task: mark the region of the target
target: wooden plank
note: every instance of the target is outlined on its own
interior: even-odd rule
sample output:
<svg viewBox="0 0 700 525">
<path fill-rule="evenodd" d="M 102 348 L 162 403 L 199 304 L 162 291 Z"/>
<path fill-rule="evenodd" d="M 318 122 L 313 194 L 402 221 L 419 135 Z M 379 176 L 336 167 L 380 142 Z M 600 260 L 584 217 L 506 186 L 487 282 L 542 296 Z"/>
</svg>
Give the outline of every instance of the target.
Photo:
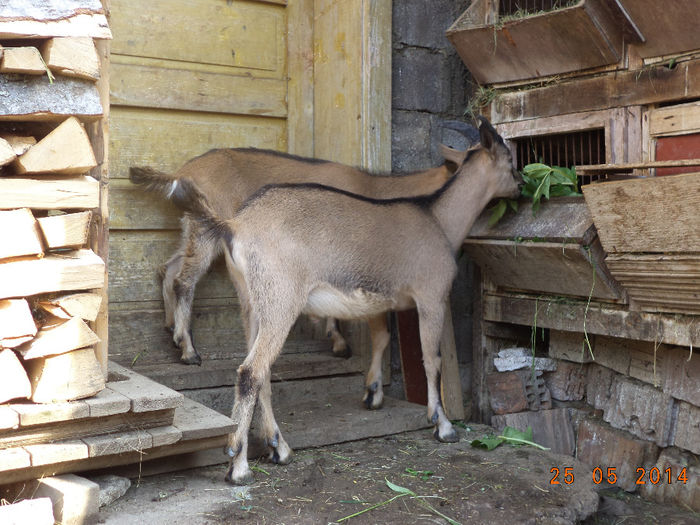
<svg viewBox="0 0 700 525">
<path fill-rule="evenodd" d="M 400 355 L 404 389 L 404 393 L 407 401 L 427 406 L 427 385 L 425 371 L 422 361 L 422 351 L 420 343 L 418 312 L 414 309 L 396 313 Z"/>
<path fill-rule="evenodd" d="M 75 249 L 82 247 L 87 244 L 89 227 L 92 212 L 86 211 L 82 212 L 56 215 L 40 218 L 36 221 L 38 222 L 48 249 L 71 248 Z"/>
<path fill-rule="evenodd" d="M 696 316 L 680 315 L 669 315 L 630 311 L 626 308 L 600 303 L 593 303 L 587 307 L 585 300 L 578 301 L 571 299 L 563 300 L 553 297 L 539 297 L 511 294 L 500 294 L 486 293 L 484 297 L 484 318 L 491 321 L 512 323 L 527 326 L 532 326 L 536 318 L 538 327 L 574 332 L 604 335 L 621 338 L 697 347 L 700 342 L 700 325 Z"/>
<path fill-rule="evenodd" d="M 66 402 L 47 404 L 15 404 L 10 406 L 19 416 L 20 427 L 27 427 L 37 425 L 55 425 L 60 422 L 89 417 L 89 406 L 83 401 Z"/>
<path fill-rule="evenodd" d="M 72 317 L 78 317 L 84 320 L 93 321 L 97 318 L 103 298 L 100 294 L 87 292 L 81 293 L 67 294 L 46 298 L 38 302 L 38 306 L 54 316 L 63 319 L 69 319 Z"/>
<path fill-rule="evenodd" d="M 103 456 L 109 456 L 134 451 L 142 452 L 153 447 L 153 438 L 147 431 L 139 429 L 116 433 L 112 433 L 108 435 L 99 435 L 83 438 L 83 440 L 88 448 L 88 454 L 91 458 Z"/>
<path fill-rule="evenodd" d="M 129 167 L 146 165 L 168 172 L 174 172 L 188 160 L 214 148 L 247 146 L 280 150 L 286 150 L 285 123 L 279 119 L 267 119 L 239 116 L 228 116 L 209 113 L 162 111 L 116 106 L 111 108 L 110 127 L 110 175 L 111 179 L 128 178 Z M 174 151 L 171 145 L 176 143 L 182 145 Z"/>
<path fill-rule="evenodd" d="M 520 242 L 501 240 L 475 239 L 467 239 L 464 245 L 465 252 L 478 264 L 495 284 L 505 288 L 536 291 L 550 294 L 600 298 L 610 300 L 616 300 L 620 298 L 617 288 L 606 275 L 601 272 L 602 259 L 592 265 L 589 253 L 577 244 L 542 242 Z"/>
<path fill-rule="evenodd" d="M 607 164 L 591 165 L 582 165 L 576 166 L 576 171 L 582 173 L 607 172 L 621 172 L 630 171 L 638 169 L 647 169 L 671 167 L 687 167 L 700 166 L 700 159 L 680 159 L 676 160 L 664 160 L 641 162 Z"/>
<path fill-rule="evenodd" d="M 0 209 L 9 209 L 27 207 L 34 209 L 90 209 L 99 206 L 99 183 L 91 177 L 81 176 L 68 178 L 57 176 L 43 176 L 38 178 L 18 177 L 0 178 Z"/>
<path fill-rule="evenodd" d="M 179 408 L 182 404 L 184 399 L 182 395 L 141 375 L 134 372 L 115 363 L 110 363 L 110 371 L 115 372 L 122 376 L 126 377 L 127 381 L 120 381 L 114 382 L 109 386 L 113 391 L 121 393 L 131 399 L 131 411 L 136 413 Z"/>
<path fill-rule="evenodd" d="M 14 351 L 9 349 L 4 349 L 0 351 L 0 403 L 4 403 L 10 400 L 17 399 L 27 399 L 31 394 L 31 388 L 27 374 Z"/>
<path fill-rule="evenodd" d="M 313 14 L 314 0 L 299 0 L 291 3 L 287 8 L 287 44 L 288 66 L 287 97 L 288 102 L 287 115 L 287 130 L 288 152 L 298 155 L 310 157 L 314 155 L 313 138 L 314 91 L 313 56 L 309 51 L 313 49 L 313 36 L 314 18 Z"/>
<path fill-rule="evenodd" d="M 100 75 L 100 60 L 92 38 L 88 37 L 69 37 L 67 38 L 53 38 L 46 41 L 41 48 L 41 55 L 46 65 L 55 73 L 61 75 L 82 78 L 89 80 L 97 80 Z"/>
<path fill-rule="evenodd" d="M 0 450 L 22 446 L 37 445 L 68 440 L 85 439 L 95 436 L 109 435 L 118 432 L 126 432 L 132 429 L 137 428 L 144 430 L 166 426 L 172 423 L 174 415 L 174 410 L 170 409 L 140 413 L 130 412 L 101 417 L 71 420 L 60 423 L 53 423 L 17 429 L 11 432 L 0 432 Z"/>
<path fill-rule="evenodd" d="M 201 68 L 196 64 L 214 65 L 227 68 L 241 68 L 274 72 L 279 76 L 283 74 L 285 62 L 284 36 L 286 32 L 284 7 L 245 2 L 222 3 L 199 0 L 175 4 L 167 0 L 153 0 L 145 4 L 131 0 L 111 0 L 111 29 L 117 36 L 112 45 L 113 54 L 152 58 L 185 63 Z M 168 13 L 168 25 L 152 24 L 164 13 Z"/>
<path fill-rule="evenodd" d="M 109 29 L 102 4 L 99 0 L 61 0 L 49 2 L 42 0 L 24 0 L 20 2 L 14 2 L 4 6 L 3 11 L 0 15 L 0 38 L 36 36 L 88 36 L 96 38 L 112 38 Z"/>
<path fill-rule="evenodd" d="M 440 386 L 442 403 L 447 416 L 451 420 L 461 420 L 465 419 L 465 411 L 462 390 L 461 378 L 459 370 L 459 365 L 455 340 L 451 309 L 448 304 L 446 308 L 445 317 L 439 349 L 441 356 L 441 384 Z"/>
<path fill-rule="evenodd" d="M 171 201 L 161 198 L 143 190 L 143 188 L 135 185 L 125 179 L 112 179 L 109 184 L 110 210 L 109 224 L 112 230 L 146 229 L 151 230 L 180 230 L 180 220 L 183 214 Z"/>
<path fill-rule="evenodd" d="M 92 348 L 83 348 L 58 355 L 49 355 L 28 360 L 25 364 L 32 387 L 31 399 L 36 403 L 47 403 L 80 399 L 92 396 L 104 389 L 105 380 Z"/>
<path fill-rule="evenodd" d="M 47 69 L 42 60 L 42 56 L 36 47 L 28 46 L 22 47 L 6 47 L 3 49 L 2 58 L 0 62 L 0 73 L 7 74 L 43 75 L 47 73 Z"/>
<path fill-rule="evenodd" d="M 54 120 L 63 119 L 71 115 L 86 119 L 96 119 L 102 115 L 103 109 L 94 83 L 86 80 L 66 77 L 58 77 L 51 83 L 47 82 L 45 78 L 37 76 L 23 77 L 22 81 L 17 81 L 6 75 L 0 75 L 0 90 L 7 94 L 0 99 L 0 120 Z"/>
<path fill-rule="evenodd" d="M 234 358 L 224 359 L 204 360 L 201 367 L 189 367 L 179 363 L 137 364 L 133 370 L 175 390 L 186 390 L 236 385 L 237 371 L 245 356 L 241 355 Z M 363 369 L 360 356 L 343 359 L 332 356 L 329 351 L 324 353 L 318 352 L 314 345 L 308 345 L 308 353 L 290 354 L 283 353 L 272 366 L 272 382 L 287 381 L 312 377 L 321 377 L 345 374 L 360 373 Z"/>
<path fill-rule="evenodd" d="M 183 440 L 188 440 L 208 438 L 229 433 L 234 431 L 235 427 L 234 423 L 229 418 L 214 412 L 206 407 L 187 398 L 185 398 L 182 408 L 176 411 L 173 425 L 181 431 Z"/>
<path fill-rule="evenodd" d="M 84 128 L 78 119 L 72 116 L 64 121 L 46 136 L 16 160 L 17 173 L 26 174 L 46 173 L 53 174 L 82 175 L 97 165 L 90 141 Z"/>
<path fill-rule="evenodd" d="M 32 339 L 37 334 L 37 329 L 28 302 L 24 299 L 7 299 L 5 300 L 0 300 L 0 349 L 14 348 Z"/>
<path fill-rule="evenodd" d="M 35 255 L 39 257 L 43 256 L 43 247 L 39 235 L 39 230 L 35 219 L 31 211 L 27 208 L 8 211 L 0 211 L 0 259 L 24 256 Z"/>
<path fill-rule="evenodd" d="M 51 465 L 51 464 L 88 458 L 88 447 L 83 441 L 77 440 L 67 440 L 56 443 L 47 443 L 31 445 L 27 445 L 23 447 L 29 454 L 31 458 L 31 465 L 34 466 Z"/>
<path fill-rule="evenodd" d="M 0 465 L 2 465 L 4 469 L 10 470 L 17 469 L 25 469 L 31 465 L 31 459 L 28 452 L 21 448 L 13 448 L 15 449 L 0 450 Z M 6 481 L 5 477 L 3 475 L 4 481 Z"/>
<path fill-rule="evenodd" d="M 83 320 L 77 317 L 73 317 L 66 321 L 42 327 L 35 338 L 30 342 L 18 349 L 24 360 L 29 360 L 52 355 L 63 354 L 78 349 L 94 345 L 99 339 Z"/>
<path fill-rule="evenodd" d="M 63 254 L 53 254 L 38 260 L 24 260 L 0 263 L 0 298 L 15 297 L 22 297 L 41 293 L 100 288 L 104 283 L 104 262 L 90 250 L 83 249 Z"/>
<path fill-rule="evenodd" d="M 593 216 L 603 248 L 609 253 L 628 252 L 700 252 L 700 216 L 697 212 L 700 207 L 700 173 L 591 184 L 583 187 L 584 196 Z M 672 214 L 668 211 L 672 202 Z"/>
<path fill-rule="evenodd" d="M 606 109 L 615 107 L 644 105 L 673 100 L 686 100 L 700 97 L 700 60 L 688 60 L 677 64 L 675 68 L 670 69 L 664 64 L 648 67 L 641 71 L 630 71 L 616 72 L 557 83 L 547 86 L 512 92 L 499 92 L 491 106 L 491 121 L 497 123 L 540 118 L 569 113 Z"/>
<path fill-rule="evenodd" d="M 146 64 L 131 63 L 130 57 L 114 56 L 111 62 L 111 104 L 122 106 L 149 107 L 162 109 L 191 110 L 196 107 L 198 111 L 283 118 L 287 115 L 286 92 L 286 83 L 285 79 L 265 78 L 256 78 L 252 76 L 235 76 L 219 72 L 206 72 L 184 69 L 169 69 Z M 170 89 L 174 85 L 180 86 L 177 90 Z"/>
<path fill-rule="evenodd" d="M 649 133 L 653 136 L 670 136 L 674 135 L 696 133 L 700 132 L 700 102 L 696 101 L 694 102 L 652 109 L 649 113 Z"/>
</svg>

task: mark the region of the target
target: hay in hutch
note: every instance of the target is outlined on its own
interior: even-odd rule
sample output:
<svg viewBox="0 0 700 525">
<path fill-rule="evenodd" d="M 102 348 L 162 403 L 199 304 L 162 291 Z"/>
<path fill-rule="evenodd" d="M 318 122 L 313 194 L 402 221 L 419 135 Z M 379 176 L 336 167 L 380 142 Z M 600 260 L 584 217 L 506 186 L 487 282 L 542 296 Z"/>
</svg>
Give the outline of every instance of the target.
<svg viewBox="0 0 700 525">
<path fill-rule="evenodd" d="M 473 108 L 488 114 L 516 153 L 518 169 L 533 162 L 576 168 L 585 198 L 551 199 L 534 216 L 526 204 L 491 228 L 486 215 L 475 225 L 464 247 L 481 268 L 477 305 L 480 318 L 475 322 L 473 416 L 496 426 L 532 427 L 541 441 L 594 467 L 615 468 L 617 487 L 654 499 L 700 509 L 697 456 L 700 452 L 700 361 L 693 352 L 700 342 L 700 102 L 700 39 L 696 30 L 700 17 L 695 1 L 663 3 L 642 0 L 554 2 L 547 0 L 531 2 L 475 0 L 448 31 L 448 37 L 481 86 Z"/>
</svg>

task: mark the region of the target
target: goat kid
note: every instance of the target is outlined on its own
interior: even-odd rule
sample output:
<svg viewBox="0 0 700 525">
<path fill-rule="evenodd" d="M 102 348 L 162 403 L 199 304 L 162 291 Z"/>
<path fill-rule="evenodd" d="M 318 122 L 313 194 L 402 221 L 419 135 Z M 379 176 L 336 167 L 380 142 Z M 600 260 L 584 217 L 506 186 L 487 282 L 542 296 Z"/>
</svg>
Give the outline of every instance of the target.
<svg viewBox="0 0 700 525">
<path fill-rule="evenodd" d="M 248 354 L 239 369 L 232 417 L 237 423 L 237 430 L 229 436 L 227 451 L 231 459 L 226 479 L 236 484 L 247 484 L 253 477 L 247 461 L 248 434 L 256 401 L 260 405 L 261 431 L 274 463 L 287 463 L 293 453 L 282 437 L 271 407 L 270 371 L 296 318 L 303 313 L 347 319 L 372 318 L 387 311 L 418 308 L 420 335 L 428 389 L 428 420 L 435 425 L 434 435 L 441 442 L 455 442 L 458 436 L 443 410 L 440 395 L 440 360 L 439 345 L 447 297 L 456 272 L 455 254 L 479 214 L 493 197 L 517 197 L 522 179 L 513 168 L 510 150 L 485 118 L 480 120 L 481 146 L 465 153 L 444 148 L 444 156 L 458 165 L 456 175 L 431 197 L 374 200 L 317 184 L 282 184 L 267 186 L 248 199 L 232 220 L 219 221 L 193 187 L 187 190 L 184 205 L 198 211 L 200 217 L 210 216 L 208 234 L 227 243 L 226 259 L 240 299 L 248 341 Z"/>
<path fill-rule="evenodd" d="M 420 172 L 401 176 L 377 176 L 341 164 L 314 159 L 306 159 L 272 151 L 252 149 L 217 149 L 192 159 L 172 176 L 150 168 L 131 167 L 130 180 L 171 197 L 179 181 L 185 179 L 193 183 L 205 198 L 215 216 L 222 220 L 230 219 L 247 198 L 265 185 L 280 183 L 298 183 L 315 182 L 373 198 L 391 198 L 430 194 L 442 186 L 454 173 L 454 166 L 446 165 Z M 204 235 L 200 223 L 185 213 L 179 247 L 161 269 L 166 327 L 172 331 L 174 344 L 182 350 L 181 361 L 187 364 L 201 364 L 201 359 L 193 343 L 190 324 L 195 285 L 222 251 L 221 245 L 216 242 L 201 242 Z M 338 356 L 349 356 L 349 350 L 333 319 L 329 319 L 326 326 L 327 333 L 333 340 L 333 353 Z M 388 341 L 388 333 L 385 319 L 376 319 L 371 325 L 373 341 L 385 345 Z M 377 395 L 367 404 L 371 409 L 381 406 L 381 396 Z M 381 383 L 381 377 L 373 374 L 368 385 Z"/>
</svg>

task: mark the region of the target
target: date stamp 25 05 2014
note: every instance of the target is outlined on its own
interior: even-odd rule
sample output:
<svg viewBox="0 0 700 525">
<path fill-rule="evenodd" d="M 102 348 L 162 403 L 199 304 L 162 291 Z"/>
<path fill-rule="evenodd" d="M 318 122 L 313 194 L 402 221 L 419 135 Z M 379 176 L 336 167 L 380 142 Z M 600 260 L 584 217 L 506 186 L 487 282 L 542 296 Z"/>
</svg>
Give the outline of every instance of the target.
<svg viewBox="0 0 700 525">
<path fill-rule="evenodd" d="M 671 484 L 675 483 L 686 484 L 688 480 L 685 466 L 676 473 L 669 467 L 662 470 L 657 467 L 653 467 L 649 469 L 642 467 L 637 467 L 636 472 L 637 478 L 634 484 L 643 485 L 649 483 L 653 485 L 664 484 Z M 596 485 L 605 484 L 613 485 L 617 483 L 618 478 L 617 467 L 597 467 L 593 468 L 591 473 L 593 481 Z M 574 471 L 573 467 L 552 467 L 550 471 L 551 476 L 550 485 L 558 485 L 562 484 L 569 485 L 573 484 L 575 481 Z"/>
</svg>

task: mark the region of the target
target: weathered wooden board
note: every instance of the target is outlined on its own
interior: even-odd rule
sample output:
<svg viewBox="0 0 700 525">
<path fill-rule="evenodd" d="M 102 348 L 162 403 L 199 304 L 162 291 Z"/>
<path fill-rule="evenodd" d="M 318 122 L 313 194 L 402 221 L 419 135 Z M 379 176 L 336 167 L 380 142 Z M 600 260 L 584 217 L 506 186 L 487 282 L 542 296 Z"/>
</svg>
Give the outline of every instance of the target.
<svg viewBox="0 0 700 525">
<path fill-rule="evenodd" d="M 90 211 L 56 215 L 40 218 L 37 221 L 39 225 L 48 249 L 71 248 L 78 248 L 87 245 L 91 213 Z"/>
<path fill-rule="evenodd" d="M 8 177 L 0 178 L 0 209 L 11 209 L 25 207 L 36 209 L 89 209 L 98 207 L 100 200 L 100 184 L 94 178 L 87 176 L 70 177 L 52 176 L 43 176 L 41 177 Z"/>
<path fill-rule="evenodd" d="M 57 77 L 51 84 L 44 76 L 24 76 L 16 77 L 5 75 L 0 75 L 0 89 L 5 95 L 0 98 L 0 120 L 38 120 L 61 119 L 72 115 L 87 119 L 96 119 L 102 116 L 103 111 L 98 92 L 94 83 L 86 80 L 66 77 Z"/>
<path fill-rule="evenodd" d="M 700 132 L 700 102 L 696 101 L 690 103 L 656 108 L 650 111 L 649 116 L 649 133 L 653 136 L 662 136 L 683 134 L 696 133 Z"/>
<path fill-rule="evenodd" d="M 475 25 L 469 12 L 455 22 L 446 34 L 471 72 L 480 84 L 487 84 L 547 76 L 597 67 L 617 63 L 622 56 L 624 43 L 623 34 L 625 27 L 615 16 L 612 6 L 600 0 L 586 0 L 571 7 L 509 21 L 504 24 L 485 26 L 481 20 Z M 481 0 L 472 4 L 468 10 L 479 9 Z"/>
<path fill-rule="evenodd" d="M 32 339 L 37 334 L 37 328 L 32 315 L 28 302 L 24 299 L 5 299 L 0 301 L 0 349 L 7 348 L 14 348 Z"/>
<path fill-rule="evenodd" d="M 153 0 L 145 4 L 132 0 L 112 0 L 110 8 L 112 30 L 115 36 L 112 46 L 112 54 L 181 62 L 187 67 L 199 69 L 204 65 L 215 65 L 220 67 L 252 69 L 254 74 L 265 71 L 273 72 L 280 78 L 286 61 L 284 43 L 286 28 L 285 12 L 283 7 L 258 3 L 238 2 L 226 3 L 197 0 L 174 4 L 168 0 Z M 158 20 L 167 13 L 168 24 L 154 24 L 154 20 Z"/>
<path fill-rule="evenodd" d="M 485 320 L 532 326 L 536 320 L 538 327 L 632 339 L 677 345 L 697 347 L 700 343 L 700 323 L 697 316 L 672 314 L 666 315 L 632 311 L 623 307 L 593 303 L 587 309 L 586 300 L 563 299 L 552 297 L 537 297 L 521 295 L 485 293 L 483 299 L 483 314 Z"/>
<path fill-rule="evenodd" d="M 131 63 L 130 57 L 122 57 L 114 54 L 111 66 L 111 104 L 123 106 L 148 107 L 163 109 L 188 110 L 195 108 L 200 111 L 256 116 L 277 117 L 285 117 L 287 113 L 286 94 L 286 83 L 285 79 L 267 78 L 257 78 L 250 76 L 235 76 L 215 71 L 203 71 L 184 69 L 169 69 L 145 64 Z M 178 85 L 177 91 L 172 89 L 172 85 Z"/>
<path fill-rule="evenodd" d="M 603 248 L 609 253 L 632 252 L 700 252 L 700 246 L 700 185 L 700 173 L 608 182 L 583 186 L 583 192 L 597 228 Z"/>
<path fill-rule="evenodd" d="M 632 309 L 655 312 L 665 312 L 700 315 L 700 255 L 696 254 L 610 254 L 605 260 L 612 273 L 628 292 Z"/>
<path fill-rule="evenodd" d="M 31 211 L 27 207 L 15 210 L 7 211 L 0 211 L 0 259 L 30 255 L 43 256 L 43 247 L 39 236 L 39 232 L 36 221 Z"/>
<path fill-rule="evenodd" d="M 13 297 L 22 297 L 42 293 L 62 291 L 101 288 L 104 283 L 104 261 L 90 250 L 83 249 L 63 254 L 53 254 L 38 260 L 23 260 L 8 262 L 0 264 L 0 298 Z"/>
<path fill-rule="evenodd" d="M 696 59 L 678 63 L 673 69 L 669 69 L 666 64 L 648 67 L 641 71 L 624 71 L 560 82 L 547 86 L 525 90 L 508 92 L 499 92 L 491 106 L 491 121 L 497 123 L 546 117 L 557 115 L 625 106 L 643 105 L 672 100 L 687 100 L 700 97 L 700 60 Z"/>
<path fill-rule="evenodd" d="M 151 230 L 178 230 L 183 212 L 170 201 L 158 195 L 146 191 L 141 187 L 135 185 L 125 179 L 112 179 L 109 186 L 110 212 L 110 229 L 115 230 L 146 229 Z"/>
<path fill-rule="evenodd" d="M 620 296 L 613 284 L 599 269 L 602 265 L 602 259 L 592 263 L 588 252 L 577 244 L 542 242 L 521 242 L 502 240 L 490 240 L 466 239 L 464 246 L 465 252 L 482 268 L 489 279 L 499 286 L 512 289 L 539 291 L 555 295 L 566 295 L 584 297 L 592 297 L 609 300 L 618 300 Z"/>
<path fill-rule="evenodd" d="M 284 120 L 192 112 L 159 111 L 116 106 L 111 109 L 110 128 L 110 179 L 128 178 L 129 166 L 150 166 L 168 172 L 175 172 L 189 159 L 215 148 L 248 146 L 281 150 L 286 150 L 285 125 Z M 178 148 L 173 149 L 171 144 L 179 144 Z"/>
<path fill-rule="evenodd" d="M 82 348 L 71 352 L 32 359 L 26 362 L 27 373 L 32 386 L 32 392 L 31 399 L 36 403 L 48 403 L 80 399 L 92 396 L 105 388 L 105 379 L 93 348 Z"/>
<path fill-rule="evenodd" d="M 112 38 L 109 29 L 102 4 L 99 0 L 57 0 L 49 2 L 42 0 L 11 0 L 3 4 L 3 11 L 0 15 L 0 36 L 4 38 L 15 37 L 40 36 L 88 36 L 96 38 Z"/>
</svg>

